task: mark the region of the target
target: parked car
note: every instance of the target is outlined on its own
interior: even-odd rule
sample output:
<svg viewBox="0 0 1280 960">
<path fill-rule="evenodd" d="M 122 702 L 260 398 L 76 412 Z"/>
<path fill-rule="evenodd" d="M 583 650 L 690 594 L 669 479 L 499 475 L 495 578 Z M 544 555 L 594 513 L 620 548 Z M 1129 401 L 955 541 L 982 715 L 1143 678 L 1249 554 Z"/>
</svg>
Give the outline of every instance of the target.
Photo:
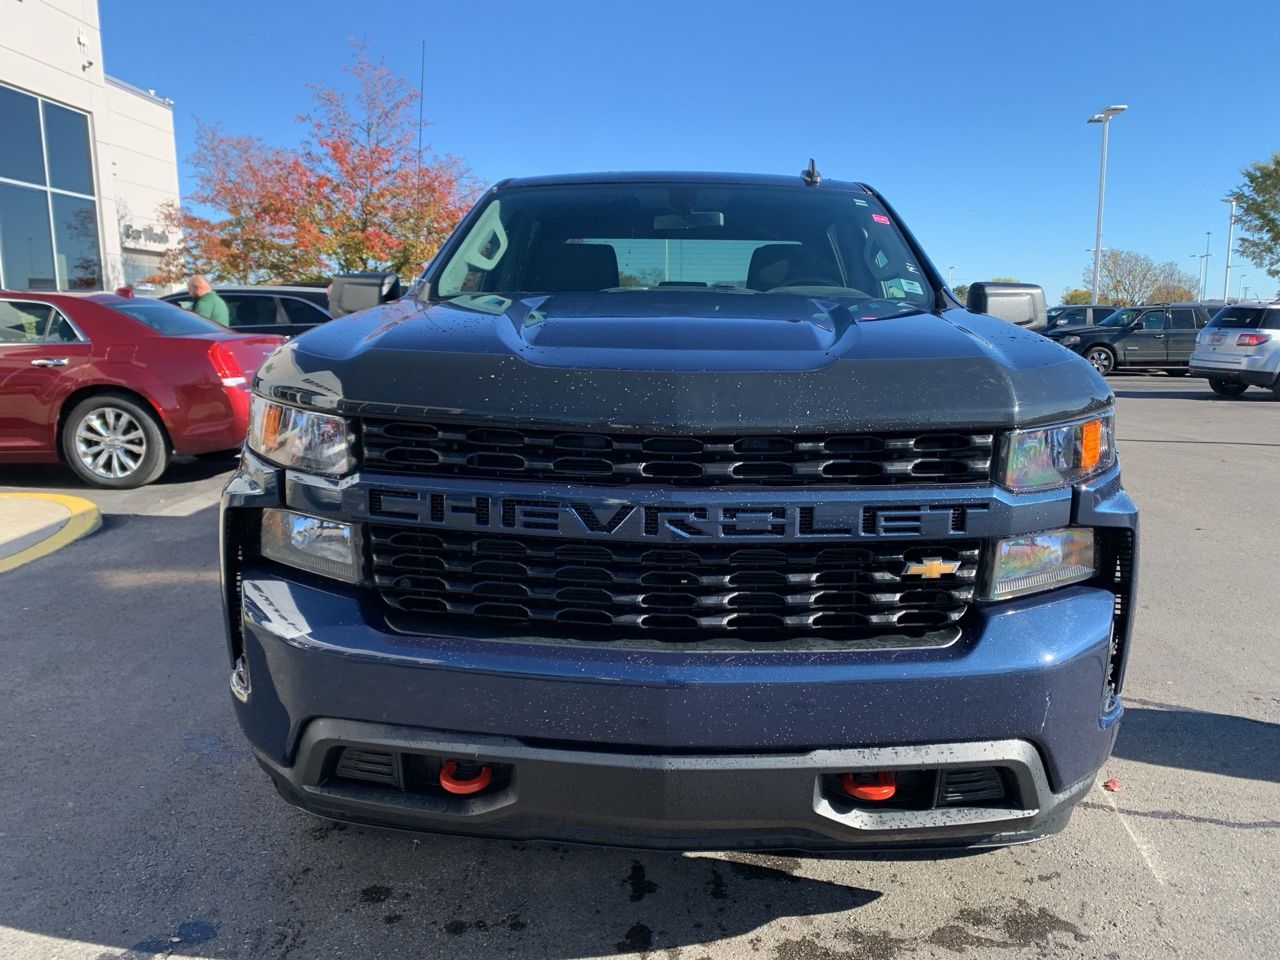
<svg viewBox="0 0 1280 960">
<path fill-rule="evenodd" d="M 1162 369 L 1171 375 L 1186 375 L 1198 331 L 1204 328 L 1212 315 L 1201 303 L 1169 303 L 1117 309 L 1098 324 L 1059 326 L 1045 332 L 1045 336 L 1085 357 L 1099 373 L 1106 375 L 1117 369 L 1150 368 Z"/>
<path fill-rule="evenodd" d="M 262 360 L 285 340 L 279 336 L 240 334 L 158 300 L 125 298 L 110 294 L 82 295 L 0 292 L 0 462 L 64 462 L 85 482 L 102 487 L 129 488 L 152 482 L 163 473 L 172 455 L 196 455 L 234 449 L 242 443 L 247 427 L 250 381 Z"/>
<path fill-rule="evenodd" d="M 963 307 L 884 198 L 863 183 L 820 180 L 812 167 L 803 176 L 643 173 L 504 179 L 461 222 L 410 294 L 292 338 L 258 371 L 246 451 L 221 500 L 221 538 L 230 697 L 254 755 L 288 801 L 328 818 L 449 833 L 709 849 L 988 846 L 1031 840 L 1059 830 L 1109 755 L 1119 726 L 1133 595 L 1137 510 L 1121 485 L 1108 384 L 1084 361 L 1016 323 L 1044 317 L 1042 289 L 975 282 Z"/>
<path fill-rule="evenodd" d="M 1250 386 L 1267 387 L 1280 398 L 1280 300 L 1270 303 L 1238 304 L 1225 307 L 1218 312 L 1198 337 L 1190 362 L 1192 376 L 1206 377 L 1212 390 L 1222 396 L 1239 396 Z"/>
<path fill-rule="evenodd" d="M 216 286 L 212 289 L 227 303 L 230 328 L 247 333 L 271 333 L 291 338 L 331 319 L 328 294 L 324 288 L 304 286 Z M 189 311 L 194 299 L 185 291 L 159 298 Z"/>
<path fill-rule="evenodd" d="M 1090 304 L 1077 304 L 1075 305 L 1061 305 L 1050 308 L 1048 312 L 1047 330 L 1060 326 L 1091 326 L 1099 323 L 1117 309 L 1114 305 Z"/>
</svg>

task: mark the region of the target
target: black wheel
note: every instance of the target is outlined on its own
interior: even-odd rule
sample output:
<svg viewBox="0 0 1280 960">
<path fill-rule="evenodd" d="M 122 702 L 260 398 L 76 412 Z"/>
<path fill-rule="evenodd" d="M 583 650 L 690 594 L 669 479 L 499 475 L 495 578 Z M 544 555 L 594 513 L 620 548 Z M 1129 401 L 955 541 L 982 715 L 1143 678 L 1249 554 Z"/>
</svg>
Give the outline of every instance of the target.
<svg viewBox="0 0 1280 960">
<path fill-rule="evenodd" d="M 1165 371 L 1168 376 L 1179 377 L 1183 377 L 1189 375 L 1189 369 L 1183 368 L 1172 368 Z"/>
<path fill-rule="evenodd" d="M 1085 353 L 1085 357 L 1090 363 L 1101 375 L 1106 376 L 1114 369 L 1116 361 L 1115 355 L 1109 347 L 1098 345 L 1088 347 Z"/>
<path fill-rule="evenodd" d="M 1237 397 L 1244 393 L 1248 385 L 1237 381 L 1227 381 L 1215 378 L 1209 378 L 1209 385 L 1215 394 L 1226 397 Z"/>
<path fill-rule="evenodd" d="M 155 414 L 135 400 L 117 393 L 102 393 L 90 397 L 77 404 L 67 416 L 63 426 L 61 444 L 66 463 L 83 481 L 96 486 L 120 489 L 135 488 L 152 482 L 161 476 L 169 462 L 168 441 Z"/>
</svg>

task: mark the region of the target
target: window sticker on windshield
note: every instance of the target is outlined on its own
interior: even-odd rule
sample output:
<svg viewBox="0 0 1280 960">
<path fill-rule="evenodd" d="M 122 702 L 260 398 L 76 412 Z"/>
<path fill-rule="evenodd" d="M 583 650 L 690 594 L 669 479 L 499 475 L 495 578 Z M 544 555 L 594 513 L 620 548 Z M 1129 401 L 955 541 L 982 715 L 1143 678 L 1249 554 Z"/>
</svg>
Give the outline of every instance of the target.
<svg viewBox="0 0 1280 960">
<path fill-rule="evenodd" d="M 890 223 L 890 219 L 886 216 L 878 213 L 872 213 L 872 219 L 877 223 L 888 225 Z"/>
<path fill-rule="evenodd" d="M 853 202 L 858 206 L 867 207 L 868 203 L 863 200 L 855 198 Z"/>
<path fill-rule="evenodd" d="M 919 295 L 923 294 L 922 286 L 918 282 L 911 280 L 903 279 L 899 281 L 903 289 L 907 292 Z"/>
<path fill-rule="evenodd" d="M 908 261 L 909 262 L 905 262 L 905 269 L 910 273 L 914 274 L 918 274 L 919 272 L 918 268 L 912 263 Z"/>
</svg>

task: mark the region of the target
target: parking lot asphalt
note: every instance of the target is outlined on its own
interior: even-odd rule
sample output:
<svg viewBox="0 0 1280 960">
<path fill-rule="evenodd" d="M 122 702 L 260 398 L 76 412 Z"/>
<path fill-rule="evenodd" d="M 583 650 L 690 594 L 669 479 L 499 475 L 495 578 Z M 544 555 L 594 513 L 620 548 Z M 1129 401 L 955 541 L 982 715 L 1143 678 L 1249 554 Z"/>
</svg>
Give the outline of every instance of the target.
<svg viewBox="0 0 1280 960">
<path fill-rule="evenodd" d="M 1136 634 L 1125 693 L 1128 706 L 1115 755 L 1099 778 L 1119 781 L 1116 793 L 1094 788 L 1065 833 L 1039 844 L 962 856 L 825 858 L 657 853 L 440 838 L 336 825 L 284 806 L 248 754 L 231 713 L 216 570 L 216 497 L 230 464 L 204 461 L 176 465 L 157 486 L 130 492 L 87 491 L 56 468 L 5 468 L 0 491 L 36 488 L 89 496 L 105 517 L 98 533 L 0 577 L 0 956 L 7 958 L 302 957 L 517 957 L 537 960 L 620 955 L 686 960 L 751 957 L 773 960 L 841 960 L 927 957 L 1252 958 L 1274 954 L 1280 923 L 1280 643 L 1277 638 L 1280 530 L 1273 494 L 1280 471 L 1280 404 L 1261 391 L 1221 401 L 1200 381 L 1157 376 L 1116 376 L 1120 446 L 1127 486 L 1142 506 L 1141 576 Z"/>
</svg>

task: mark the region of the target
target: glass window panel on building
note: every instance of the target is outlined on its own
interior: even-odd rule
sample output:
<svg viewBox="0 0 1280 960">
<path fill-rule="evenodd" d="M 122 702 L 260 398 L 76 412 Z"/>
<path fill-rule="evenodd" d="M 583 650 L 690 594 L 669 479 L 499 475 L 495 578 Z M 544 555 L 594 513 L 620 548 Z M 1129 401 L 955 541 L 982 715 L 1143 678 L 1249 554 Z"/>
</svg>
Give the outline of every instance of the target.
<svg viewBox="0 0 1280 960">
<path fill-rule="evenodd" d="M 98 226 L 96 204 L 90 200 L 54 193 L 52 197 L 55 238 L 55 248 L 57 252 L 57 272 L 60 289 L 73 290 L 100 289 L 102 284 L 100 251 L 98 241 Z"/>
<path fill-rule="evenodd" d="M 88 117 L 82 113 L 5 86 L 0 86 L 0 221 L 0 287 L 16 290 L 80 290 L 103 288 L 101 245 Z"/>
<path fill-rule="evenodd" d="M 57 285 L 49 220 L 48 195 L 45 191 L 0 182 L 0 279 L 4 288 L 14 290 L 56 290 Z"/>
<path fill-rule="evenodd" d="M 4 86 L 0 86 L 0 141 L 0 177 L 40 185 L 45 185 L 44 161 L 42 153 L 38 102 L 35 97 Z"/>
<path fill-rule="evenodd" d="M 43 106 L 45 137 L 45 150 L 48 160 L 49 186 L 58 189 L 92 195 L 94 190 L 87 115 L 44 101 Z"/>
</svg>

